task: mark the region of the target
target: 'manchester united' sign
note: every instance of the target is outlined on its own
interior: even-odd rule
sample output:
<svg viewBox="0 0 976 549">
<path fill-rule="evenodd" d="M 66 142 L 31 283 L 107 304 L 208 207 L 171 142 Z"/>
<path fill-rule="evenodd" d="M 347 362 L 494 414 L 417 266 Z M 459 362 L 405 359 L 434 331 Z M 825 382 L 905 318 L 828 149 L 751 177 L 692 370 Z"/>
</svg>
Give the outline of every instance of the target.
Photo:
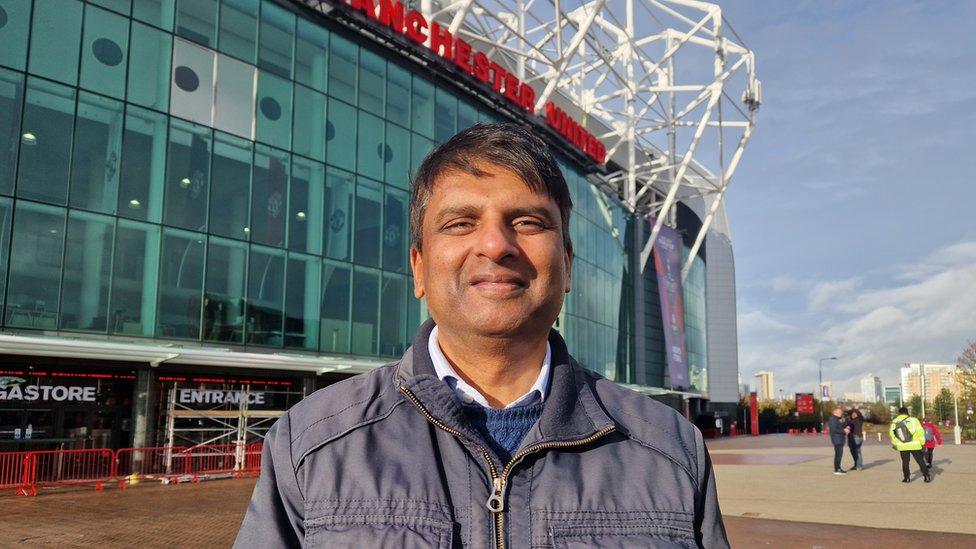
<svg viewBox="0 0 976 549">
<path fill-rule="evenodd" d="M 421 46 L 429 43 L 430 50 L 493 89 L 509 101 L 530 113 L 535 112 L 536 92 L 531 86 L 520 81 L 517 77 L 457 36 L 453 36 L 449 29 L 435 22 L 428 22 L 422 13 L 415 10 L 406 11 L 403 4 L 396 0 L 378 0 L 378 5 L 372 0 L 338 0 L 338 2 L 364 14 L 367 18 L 406 37 L 411 41 Z M 546 120 L 550 126 L 597 163 L 602 165 L 606 156 L 606 148 L 599 140 L 550 101 L 546 105 Z"/>
</svg>

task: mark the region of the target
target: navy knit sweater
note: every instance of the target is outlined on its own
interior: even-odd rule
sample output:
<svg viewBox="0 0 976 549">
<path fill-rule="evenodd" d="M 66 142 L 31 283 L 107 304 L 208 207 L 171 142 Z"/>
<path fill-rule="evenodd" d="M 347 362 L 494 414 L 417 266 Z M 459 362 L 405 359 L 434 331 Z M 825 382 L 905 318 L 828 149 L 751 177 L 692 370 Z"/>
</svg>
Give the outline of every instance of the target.
<svg viewBox="0 0 976 549">
<path fill-rule="evenodd" d="M 541 415 L 543 408 L 543 403 L 534 404 L 504 409 L 492 409 L 477 405 L 463 405 L 465 415 L 471 425 L 504 463 L 508 462 L 521 443 L 525 436 Z"/>
</svg>

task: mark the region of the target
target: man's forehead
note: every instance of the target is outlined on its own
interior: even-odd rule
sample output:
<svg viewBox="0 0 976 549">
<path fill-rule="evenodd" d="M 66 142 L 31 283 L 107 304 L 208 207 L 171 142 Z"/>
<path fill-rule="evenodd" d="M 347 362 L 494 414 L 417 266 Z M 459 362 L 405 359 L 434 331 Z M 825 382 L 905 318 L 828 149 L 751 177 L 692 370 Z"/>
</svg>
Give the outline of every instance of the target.
<svg viewBox="0 0 976 549">
<path fill-rule="evenodd" d="M 498 165 L 483 163 L 475 163 L 475 170 L 479 173 L 473 173 L 457 168 L 446 170 L 435 179 L 431 187 L 431 201 L 444 203 L 463 202 L 484 202 L 488 200 L 488 193 L 493 190 L 501 189 L 507 192 L 517 192 L 520 202 L 528 202 L 551 203 L 558 208 L 554 199 L 542 190 L 533 189 L 525 180 L 512 170 Z"/>
</svg>

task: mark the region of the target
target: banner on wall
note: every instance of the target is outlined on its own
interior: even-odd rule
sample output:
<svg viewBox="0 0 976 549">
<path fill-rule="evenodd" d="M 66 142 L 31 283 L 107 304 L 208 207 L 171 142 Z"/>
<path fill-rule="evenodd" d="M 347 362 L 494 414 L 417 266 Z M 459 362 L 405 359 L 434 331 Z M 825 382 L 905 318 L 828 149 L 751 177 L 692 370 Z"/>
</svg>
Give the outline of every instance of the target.
<svg viewBox="0 0 976 549">
<path fill-rule="evenodd" d="M 676 230 L 663 225 L 653 248 L 653 253 L 660 297 L 668 369 L 671 387 L 689 387 L 689 370 L 688 366 L 685 333 L 685 323 L 681 277 L 682 255 L 682 239 Z M 655 224 L 653 218 L 649 225 Z"/>
</svg>

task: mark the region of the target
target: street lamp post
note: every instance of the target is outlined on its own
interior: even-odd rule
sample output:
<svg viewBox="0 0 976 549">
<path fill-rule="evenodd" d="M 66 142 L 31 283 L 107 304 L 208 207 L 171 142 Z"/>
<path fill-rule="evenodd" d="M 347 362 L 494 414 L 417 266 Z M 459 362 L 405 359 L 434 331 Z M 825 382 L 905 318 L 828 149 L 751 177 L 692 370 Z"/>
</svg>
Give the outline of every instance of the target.
<svg viewBox="0 0 976 549">
<path fill-rule="evenodd" d="M 825 360 L 837 360 L 836 356 L 832 357 L 820 358 L 818 363 L 819 381 L 818 392 L 820 396 L 820 429 L 822 433 L 824 430 L 824 412 L 823 405 L 824 401 L 823 388 L 823 374 L 822 365 Z"/>
<path fill-rule="evenodd" d="M 961 445 L 961 426 L 959 425 L 958 404 L 958 380 L 957 376 L 959 371 L 957 367 L 952 373 L 953 384 L 952 391 L 953 389 L 954 412 L 954 441 L 955 445 Z"/>
</svg>

